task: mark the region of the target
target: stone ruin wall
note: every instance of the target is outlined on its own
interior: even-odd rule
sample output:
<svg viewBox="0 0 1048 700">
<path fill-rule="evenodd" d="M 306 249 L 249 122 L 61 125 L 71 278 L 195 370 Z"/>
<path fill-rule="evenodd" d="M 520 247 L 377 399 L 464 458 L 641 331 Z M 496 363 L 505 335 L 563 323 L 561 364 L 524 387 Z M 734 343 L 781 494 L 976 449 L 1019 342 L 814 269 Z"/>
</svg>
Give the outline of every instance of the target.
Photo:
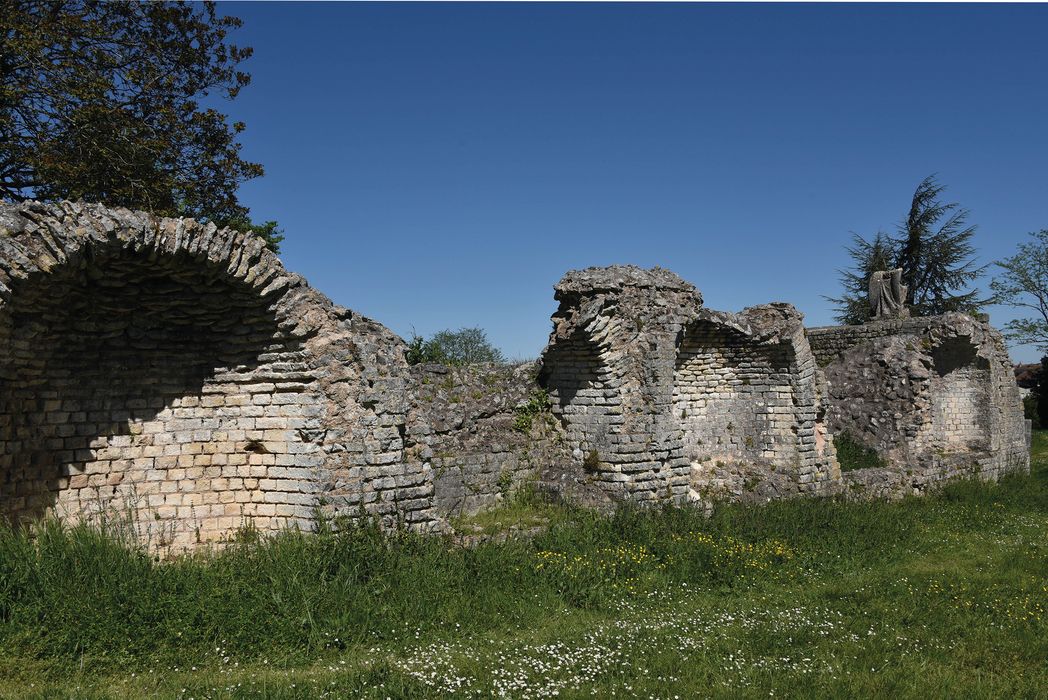
<svg viewBox="0 0 1048 700">
<path fill-rule="evenodd" d="M 555 415 L 562 422 L 576 472 L 588 472 L 590 483 L 613 499 L 710 503 L 717 498 L 768 498 L 832 492 L 837 475 L 832 445 L 820 421 L 815 360 L 808 347 L 799 313 L 786 303 L 760 306 L 735 314 L 708 311 L 696 289 L 669 271 L 620 266 L 569 273 L 555 289 L 561 307 L 554 316 L 555 329 L 542 359 L 541 383 L 549 389 Z"/>
<path fill-rule="evenodd" d="M 140 537 L 159 547 L 185 548 L 226 537 L 244 525 L 269 533 L 289 526 L 309 527 L 319 508 L 334 514 L 361 511 L 422 525 L 433 522 L 432 481 L 420 468 L 402 459 L 408 373 L 397 337 L 377 324 L 332 304 L 297 275 L 289 274 L 259 238 L 192 222 L 80 204 L 0 206 L 0 512 L 18 523 L 50 512 L 76 519 L 104 513 L 130 522 Z"/>
<path fill-rule="evenodd" d="M 878 320 L 862 326 L 809 329 L 808 336 L 826 376 L 828 427 L 833 434 L 847 433 L 859 443 L 876 451 L 885 463 L 883 468 L 847 472 L 844 476 L 848 493 L 890 497 L 922 492 L 935 483 L 965 475 L 996 479 L 1009 472 L 1029 470 L 1029 440 L 1012 366 L 1002 336 L 987 323 L 960 313 L 934 317 Z"/>
<path fill-rule="evenodd" d="M 570 461 L 570 450 L 566 450 L 563 437 L 541 407 L 545 402 L 535 383 L 537 368 L 534 362 L 504 366 L 484 365 L 452 368 L 436 364 L 419 365 L 411 368 L 415 389 L 411 394 L 411 407 L 408 417 L 408 458 L 427 465 L 433 475 L 433 502 L 437 513 L 442 519 L 470 515 L 499 503 L 542 478 L 542 472 L 551 465 L 564 464 Z"/>
<path fill-rule="evenodd" d="M 789 304 L 767 304 L 732 314 L 705 309 L 698 290 L 669 271 L 623 266 L 571 272 L 555 287 L 558 304 L 549 344 L 538 363 L 509 367 L 408 366 L 404 341 L 379 324 L 329 302 L 251 236 L 194 222 L 90 205 L 0 204 L 0 516 L 19 523 L 51 512 L 74 520 L 107 514 L 129 524 L 152 546 L 177 551 L 228 538 L 242 526 L 270 533 L 289 526 L 310 529 L 318 517 L 369 516 L 423 530 L 442 530 L 450 518 L 492 506 L 528 483 L 569 500 L 603 508 L 623 499 L 643 503 L 775 498 L 845 492 L 895 496 L 975 469 L 989 478 L 1028 466 L 1018 395 L 1004 343 L 988 324 L 962 318 L 897 319 L 866 326 L 804 330 L 801 315 Z M 889 462 L 884 469 L 840 474 L 832 436 L 844 429 L 879 450 Z"/>
</svg>

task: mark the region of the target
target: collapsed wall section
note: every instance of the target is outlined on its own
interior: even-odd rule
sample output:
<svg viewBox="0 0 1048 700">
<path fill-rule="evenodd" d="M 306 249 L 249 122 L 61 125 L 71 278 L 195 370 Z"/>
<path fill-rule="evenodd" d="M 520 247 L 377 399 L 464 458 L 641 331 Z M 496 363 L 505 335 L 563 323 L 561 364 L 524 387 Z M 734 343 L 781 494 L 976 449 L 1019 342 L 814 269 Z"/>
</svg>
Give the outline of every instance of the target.
<svg viewBox="0 0 1048 700">
<path fill-rule="evenodd" d="M 692 465 L 692 498 L 735 497 L 778 497 L 801 493 L 826 493 L 833 490 L 836 475 L 831 444 L 826 439 L 817 395 L 814 360 L 807 347 L 799 313 L 789 305 L 777 304 L 750 308 L 737 315 L 705 311 L 686 327 L 677 358 L 674 386 L 674 411 L 682 426 L 685 455 Z"/>
<path fill-rule="evenodd" d="M 437 515 L 442 518 L 466 516 L 507 501 L 524 490 L 538 487 L 546 470 L 552 465 L 570 463 L 571 456 L 563 436 L 550 419 L 548 397 L 536 384 L 537 365 L 531 362 L 515 365 L 483 365 L 452 367 L 436 364 L 419 365 L 412 368 L 411 406 L 408 417 L 407 459 L 433 472 L 433 501 Z"/>
</svg>

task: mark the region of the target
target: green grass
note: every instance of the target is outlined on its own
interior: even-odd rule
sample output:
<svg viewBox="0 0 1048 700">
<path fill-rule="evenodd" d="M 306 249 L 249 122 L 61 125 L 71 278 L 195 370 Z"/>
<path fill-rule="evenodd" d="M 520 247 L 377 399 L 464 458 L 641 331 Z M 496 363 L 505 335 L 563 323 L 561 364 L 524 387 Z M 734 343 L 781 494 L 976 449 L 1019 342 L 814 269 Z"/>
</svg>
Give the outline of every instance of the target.
<svg viewBox="0 0 1048 700">
<path fill-rule="evenodd" d="M 690 509 L 624 510 L 610 518 L 518 500 L 484 523 L 486 531 L 540 517 L 550 529 L 531 540 L 486 541 L 467 549 L 448 539 L 400 534 L 387 538 L 369 526 L 243 542 L 218 553 L 161 563 L 98 529 L 42 524 L 32 532 L 0 530 L 0 697 L 481 697 L 503 690 L 508 697 L 637 697 L 756 696 L 1046 697 L 1048 671 L 1048 432 L 1035 434 L 1033 473 L 992 484 L 958 483 L 931 497 L 884 504 L 809 500 L 720 507 L 708 520 Z"/>
<path fill-rule="evenodd" d="M 537 496 L 529 484 L 511 494 L 497 507 L 484 510 L 472 515 L 452 517 L 451 524 L 454 530 L 461 535 L 487 537 L 503 537 L 517 533 L 527 533 L 548 526 L 552 523 L 573 522 L 574 511 L 553 504 Z"/>
</svg>

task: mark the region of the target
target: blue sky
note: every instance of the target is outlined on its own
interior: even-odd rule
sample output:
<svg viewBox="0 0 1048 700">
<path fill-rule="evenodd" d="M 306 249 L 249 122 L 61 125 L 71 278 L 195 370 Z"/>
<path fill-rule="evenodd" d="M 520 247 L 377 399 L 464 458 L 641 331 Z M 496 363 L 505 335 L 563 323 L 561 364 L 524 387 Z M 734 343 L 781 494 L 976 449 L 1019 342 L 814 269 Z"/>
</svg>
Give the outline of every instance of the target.
<svg viewBox="0 0 1048 700">
<path fill-rule="evenodd" d="M 910 5 L 372 4 L 220 3 L 220 11 L 245 20 L 234 41 L 256 50 L 245 66 L 254 82 L 222 110 L 247 123 L 243 153 L 266 166 L 267 175 L 242 186 L 241 195 L 256 220 L 277 219 L 286 230 L 283 260 L 335 301 L 378 320 L 402 335 L 478 325 L 511 357 L 535 357 L 545 344 L 553 310 L 552 286 L 568 269 L 617 263 L 667 267 L 698 286 L 710 308 L 732 311 L 767 301 L 791 301 L 805 314 L 808 326 L 832 324 L 832 310 L 822 296 L 836 294 L 850 232 L 892 231 L 908 210 L 912 190 L 924 176 L 937 172 L 949 199 L 970 208 L 982 263 L 1010 255 L 1028 232 L 1048 227 L 1048 5 Z M 1040 355 L 1031 348 L 1012 348 L 1013 359 L 1030 362 Z M 999 326 L 1014 313 L 995 306 L 990 315 Z"/>
</svg>

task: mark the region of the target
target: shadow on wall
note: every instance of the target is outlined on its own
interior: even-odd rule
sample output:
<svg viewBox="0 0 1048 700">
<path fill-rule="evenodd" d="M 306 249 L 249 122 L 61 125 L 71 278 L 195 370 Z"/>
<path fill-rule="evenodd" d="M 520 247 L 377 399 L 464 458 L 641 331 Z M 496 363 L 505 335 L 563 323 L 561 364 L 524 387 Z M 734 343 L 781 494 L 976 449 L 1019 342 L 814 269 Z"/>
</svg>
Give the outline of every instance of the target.
<svg viewBox="0 0 1048 700">
<path fill-rule="evenodd" d="M 792 352 L 786 344 L 761 344 L 731 328 L 707 321 L 697 321 L 688 326 L 676 360 L 674 379 L 674 412 L 683 429 L 685 456 L 692 460 L 700 456 L 718 456 L 751 460 L 779 460 L 785 463 L 795 456 L 796 427 L 794 389 L 792 383 Z"/>
<path fill-rule="evenodd" d="M 599 348 L 581 331 L 576 331 L 571 337 L 552 346 L 544 358 L 538 382 L 549 391 L 553 411 L 560 421 L 571 444 L 585 451 L 602 449 L 604 438 L 614 430 L 613 426 L 621 422 L 621 415 L 613 415 L 609 409 L 618 404 L 617 384 L 603 360 Z"/>
<path fill-rule="evenodd" d="M 149 505 L 178 514 L 184 492 L 205 486 L 211 468 L 229 461 L 230 455 L 217 455 L 216 446 L 242 448 L 246 436 L 244 414 L 253 414 L 250 395 L 230 404 L 227 398 L 209 396 L 203 387 L 221 373 L 248 374 L 259 368 L 260 355 L 280 343 L 277 322 L 266 301 L 245 284 L 230 280 L 225 270 L 182 254 L 150 257 L 125 251 L 112 257 L 89 255 L 82 265 L 69 264 L 20 283 L 9 306 L 0 309 L 0 514 L 17 523 L 52 512 L 89 513 L 130 494 L 132 483 Z"/>
<path fill-rule="evenodd" d="M 990 392 L 991 383 L 989 360 L 977 355 L 977 348 L 970 337 L 961 335 L 945 338 L 931 350 L 934 371 L 930 381 L 933 400 L 933 424 L 947 451 L 960 450 L 986 451 L 990 449 L 991 415 L 994 406 Z"/>
</svg>

